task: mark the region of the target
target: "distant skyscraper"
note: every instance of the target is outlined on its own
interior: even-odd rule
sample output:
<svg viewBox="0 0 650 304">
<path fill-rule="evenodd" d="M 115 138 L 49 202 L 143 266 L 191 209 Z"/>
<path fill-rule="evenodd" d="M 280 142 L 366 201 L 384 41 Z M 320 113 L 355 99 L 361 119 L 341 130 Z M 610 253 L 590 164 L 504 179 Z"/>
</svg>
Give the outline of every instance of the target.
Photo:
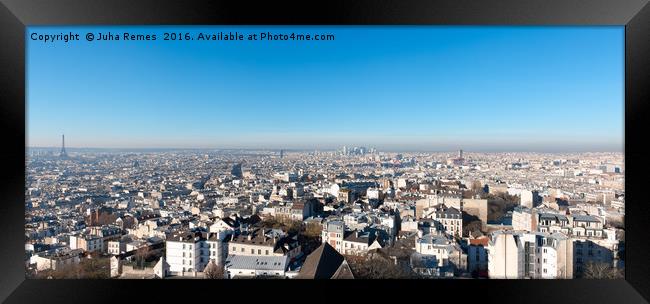
<svg viewBox="0 0 650 304">
<path fill-rule="evenodd" d="M 62 146 L 61 148 L 60 157 L 67 157 L 67 154 L 65 148 L 65 137 L 66 136 L 62 135 Z"/>
<path fill-rule="evenodd" d="M 461 149 L 459 149 L 457 158 L 451 158 L 447 160 L 448 164 L 452 164 L 457 166 L 461 166 L 464 165 L 463 150 Z"/>
<path fill-rule="evenodd" d="M 282 159 L 284 155 L 284 151 L 282 150 L 280 150 L 280 158 Z"/>
<path fill-rule="evenodd" d="M 236 164 L 235 164 L 232 169 L 231 174 L 235 177 L 240 179 L 243 178 L 242 164 L 240 163 Z"/>
</svg>

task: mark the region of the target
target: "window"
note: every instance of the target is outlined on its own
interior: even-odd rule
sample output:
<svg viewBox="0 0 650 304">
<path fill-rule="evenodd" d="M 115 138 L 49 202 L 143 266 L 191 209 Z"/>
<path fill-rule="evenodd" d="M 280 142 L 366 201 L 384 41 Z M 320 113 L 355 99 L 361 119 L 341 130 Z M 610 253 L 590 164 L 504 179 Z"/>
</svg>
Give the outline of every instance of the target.
<svg viewBox="0 0 650 304">
<path fill-rule="evenodd" d="M 269 255 L 269 250 L 266 250 L 265 253 L 267 255 Z"/>
<path fill-rule="evenodd" d="M 258 249 L 258 255 L 261 255 L 261 249 Z"/>
<path fill-rule="evenodd" d="M 242 246 L 241 251 L 242 252 L 244 252 L 244 248 Z"/>
<path fill-rule="evenodd" d="M 184 258 L 186 256 L 184 251 L 182 255 Z"/>
<path fill-rule="evenodd" d="M 234 245 L 232 248 L 233 253 L 234 252 L 236 251 L 236 247 Z"/>
<path fill-rule="evenodd" d="M 254 254 L 254 249 L 251 249 L 251 254 Z"/>
</svg>

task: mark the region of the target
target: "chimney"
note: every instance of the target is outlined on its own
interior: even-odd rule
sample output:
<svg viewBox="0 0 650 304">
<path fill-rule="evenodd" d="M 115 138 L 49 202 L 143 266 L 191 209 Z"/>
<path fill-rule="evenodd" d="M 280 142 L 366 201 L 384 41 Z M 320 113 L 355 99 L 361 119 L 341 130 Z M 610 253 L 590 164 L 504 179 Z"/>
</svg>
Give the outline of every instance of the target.
<svg viewBox="0 0 650 304">
<path fill-rule="evenodd" d="M 248 240 L 250 241 L 252 238 L 252 234 L 250 233 L 248 233 Z"/>
</svg>

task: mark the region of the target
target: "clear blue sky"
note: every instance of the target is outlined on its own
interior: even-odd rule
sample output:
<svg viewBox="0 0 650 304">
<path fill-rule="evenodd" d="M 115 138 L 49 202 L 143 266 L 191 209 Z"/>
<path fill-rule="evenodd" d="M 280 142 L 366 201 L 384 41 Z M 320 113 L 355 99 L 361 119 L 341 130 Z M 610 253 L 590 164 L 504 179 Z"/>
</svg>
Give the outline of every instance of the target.
<svg viewBox="0 0 650 304">
<path fill-rule="evenodd" d="M 145 148 L 291 148 L 324 149 L 348 145 L 375 146 L 380 149 L 445 151 L 460 148 L 471 151 L 622 151 L 624 127 L 624 27 L 459 27 L 424 26 L 376 27 L 339 27 L 30 27 L 27 33 L 27 144 L 32 147 L 58 146 L 63 132 L 69 147 Z M 220 31 L 295 33 L 333 33 L 335 41 L 302 42 L 294 41 L 162 41 L 162 32 L 216 33 Z M 156 33 L 158 40 L 146 42 L 86 42 L 84 33 Z M 82 41 L 46 43 L 30 40 L 31 33 L 54 34 L 70 31 L 79 33 Z"/>
</svg>

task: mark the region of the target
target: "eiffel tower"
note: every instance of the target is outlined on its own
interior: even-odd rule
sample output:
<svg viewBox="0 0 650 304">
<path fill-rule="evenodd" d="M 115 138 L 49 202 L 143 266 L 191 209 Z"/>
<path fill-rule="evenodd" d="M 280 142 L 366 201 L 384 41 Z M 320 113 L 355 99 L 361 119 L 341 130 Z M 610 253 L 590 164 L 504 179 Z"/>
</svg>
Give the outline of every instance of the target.
<svg viewBox="0 0 650 304">
<path fill-rule="evenodd" d="M 65 137 L 66 136 L 62 135 L 62 145 L 60 155 L 61 158 L 67 158 L 68 156 L 65 149 Z"/>
</svg>

